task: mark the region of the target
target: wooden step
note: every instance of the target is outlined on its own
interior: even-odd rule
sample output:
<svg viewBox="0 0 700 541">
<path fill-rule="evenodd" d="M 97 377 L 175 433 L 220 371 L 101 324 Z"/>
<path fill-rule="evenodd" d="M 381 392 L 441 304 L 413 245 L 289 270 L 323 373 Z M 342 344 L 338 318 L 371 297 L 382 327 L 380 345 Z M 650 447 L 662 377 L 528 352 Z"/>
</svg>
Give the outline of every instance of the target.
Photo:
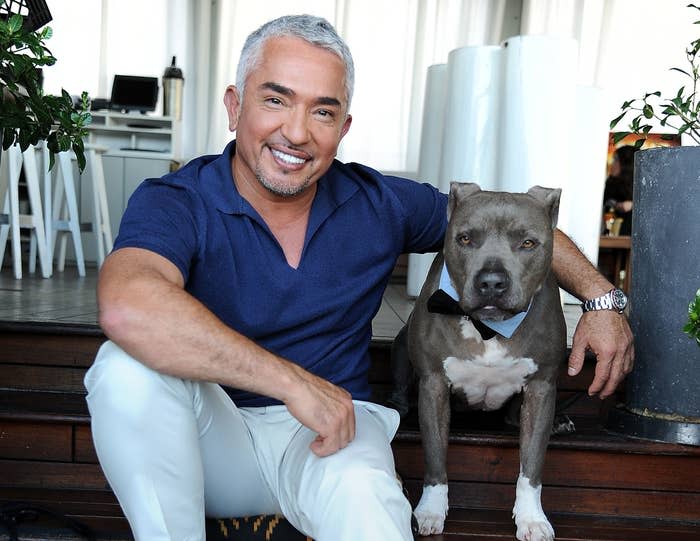
<svg viewBox="0 0 700 541">
<path fill-rule="evenodd" d="M 697 541 L 700 531 L 700 527 L 696 524 L 674 521 L 666 521 L 662 523 L 654 519 L 633 519 L 625 517 L 604 517 L 575 514 L 549 513 L 550 520 L 554 526 L 556 539 L 560 541 L 663 541 L 667 540 L 682 541 Z M 469 540 L 510 541 L 515 540 L 515 528 L 509 511 L 492 511 L 480 509 L 451 509 L 442 535 L 416 538 L 422 541 L 465 541 Z"/>
<path fill-rule="evenodd" d="M 696 541 L 700 536 L 700 526 L 696 523 L 669 520 L 643 519 L 615 516 L 610 517 L 560 513 L 549 513 L 549 518 L 555 529 L 556 539 L 561 541 Z M 446 521 L 444 533 L 440 535 L 415 537 L 417 541 L 513 541 L 515 537 L 515 528 L 509 511 L 460 508 L 452 508 Z M 132 537 L 124 521 L 114 517 L 100 516 L 93 514 L 109 512 L 102 504 L 92 504 L 87 501 L 60 504 L 59 510 L 97 531 L 97 541 L 133 541 Z M 20 541 L 84 541 L 83 537 L 77 536 L 58 522 L 44 516 L 37 521 L 19 525 Z M 208 540 L 222 539 L 216 534 L 219 527 L 218 520 L 207 523 Z M 229 540 L 235 541 L 235 531 L 229 531 Z M 0 527 L 0 541 L 8 540 Z M 273 537 L 271 541 L 286 541 L 285 538 Z M 0 506 L 4 500 L 0 492 Z M 109 529 L 104 529 L 104 524 L 110 524 Z M 303 535 L 295 538 L 303 540 Z"/>
<path fill-rule="evenodd" d="M 82 378 L 104 338 L 98 328 L 77 325 L 24 325 L 0 323 L 0 502 L 23 501 L 48 507 L 80 520 L 104 533 L 130 539 L 128 526 L 100 468 L 93 448 Z M 615 399 L 600 401 L 585 394 L 594 366 L 588 361 L 583 373 L 575 378 L 561 377 L 559 383 L 559 400 L 576 399 L 566 410 L 577 422 L 577 433 L 551 439 L 544 474 L 543 503 L 560 539 L 622 540 L 631 539 L 700 539 L 700 448 L 635 440 L 606 433 L 602 424 Z M 513 539 L 514 531 L 510 516 L 519 468 L 517 431 L 504 423 L 502 412 L 486 414 L 453 410 L 448 465 L 451 510 L 444 535 L 428 538 L 434 541 L 465 539 Z M 417 503 L 422 485 L 423 455 L 414 412 L 403 421 L 393 445 L 397 469 L 403 479 L 413 505 Z M 372 343 L 370 380 L 377 400 L 385 398 L 390 388 L 390 341 L 379 340 Z"/>
<path fill-rule="evenodd" d="M 551 437 L 543 474 L 543 505 L 546 511 L 696 521 L 700 521 L 700 447 L 634 440 L 609 433 L 599 425 L 586 425 L 586 419 L 576 420 L 579 428 L 576 433 Z M 516 481 L 519 473 L 518 434 L 513 428 L 496 433 L 471 432 L 452 426 L 447 461 L 451 505 L 456 507 L 511 510 L 514 501 Z M 410 423 L 404 423 L 393 444 L 397 468 L 414 502 L 420 497 L 424 467 L 419 432 Z"/>
</svg>

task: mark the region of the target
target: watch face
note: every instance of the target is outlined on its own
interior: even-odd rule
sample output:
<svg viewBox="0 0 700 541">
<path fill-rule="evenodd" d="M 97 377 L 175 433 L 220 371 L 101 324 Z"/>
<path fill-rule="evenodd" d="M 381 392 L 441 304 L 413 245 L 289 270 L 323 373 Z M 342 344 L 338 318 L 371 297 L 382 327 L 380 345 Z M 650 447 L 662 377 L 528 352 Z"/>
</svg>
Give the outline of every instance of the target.
<svg viewBox="0 0 700 541">
<path fill-rule="evenodd" d="M 627 304 L 627 297 L 623 291 L 619 289 L 614 289 L 611 293 L 611 297 L 613 306 L 619 310 L 624 310 Z"/>
</svg>

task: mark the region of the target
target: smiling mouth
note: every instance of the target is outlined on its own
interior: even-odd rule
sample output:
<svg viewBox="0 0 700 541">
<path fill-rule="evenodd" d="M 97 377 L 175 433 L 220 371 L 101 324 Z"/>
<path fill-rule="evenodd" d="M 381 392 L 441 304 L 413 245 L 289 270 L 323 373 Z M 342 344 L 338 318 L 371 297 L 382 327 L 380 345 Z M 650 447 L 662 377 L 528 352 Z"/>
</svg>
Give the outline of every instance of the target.
<svg viewBox="0 0 700 541">
<path fill-rule="evenodd" d="M 270 150 L 273 156 L 278 160 L 288 165 L 294 166 L 298 166 L 304 164 L 307 160 L 278 150 L 270 148 Z"/>
</svg>

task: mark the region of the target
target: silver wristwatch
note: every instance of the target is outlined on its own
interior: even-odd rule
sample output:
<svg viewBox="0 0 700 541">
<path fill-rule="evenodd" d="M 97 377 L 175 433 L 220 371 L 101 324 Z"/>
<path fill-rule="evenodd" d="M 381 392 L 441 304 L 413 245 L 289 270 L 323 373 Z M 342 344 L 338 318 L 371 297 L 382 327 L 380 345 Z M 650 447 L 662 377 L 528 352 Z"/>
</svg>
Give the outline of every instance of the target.
<svg viewBox="0 0 700 541">
<path fill-rule="evenodd" d="M 583 302 L 581 306 L 583 312 L 603 310 L 613 310 L 619 313 L 623 313 L 628 303 L 628 299 L 626 295 L 621 289 L 614 288 L 603 295 Z"/>
</svg>

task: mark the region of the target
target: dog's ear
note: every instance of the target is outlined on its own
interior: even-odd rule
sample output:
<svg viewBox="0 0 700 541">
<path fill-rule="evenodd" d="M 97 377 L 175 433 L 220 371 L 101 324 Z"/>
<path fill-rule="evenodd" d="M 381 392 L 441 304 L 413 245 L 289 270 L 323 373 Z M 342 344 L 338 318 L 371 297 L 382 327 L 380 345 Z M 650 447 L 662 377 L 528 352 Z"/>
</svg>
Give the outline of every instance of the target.
<svg viewBox="0 0 700 541">
<path fill-rule="evenodd" d="M 547 188 L 536 185 L 530 188 L 527 193 L 545 204 L 549 211 L 552 223 L 553 230 L 557 226 L 560 200 L 562 190 L 559 188 Z"/>
<path fill-rule="evenodd" d="M 447 215 L 448 220 L 449 220 L 454 209 L 461 200 L 481 190 L 478 184 L 452 181 L 450 184 L 450 189 L 448 202 Z"/>
</svg>

